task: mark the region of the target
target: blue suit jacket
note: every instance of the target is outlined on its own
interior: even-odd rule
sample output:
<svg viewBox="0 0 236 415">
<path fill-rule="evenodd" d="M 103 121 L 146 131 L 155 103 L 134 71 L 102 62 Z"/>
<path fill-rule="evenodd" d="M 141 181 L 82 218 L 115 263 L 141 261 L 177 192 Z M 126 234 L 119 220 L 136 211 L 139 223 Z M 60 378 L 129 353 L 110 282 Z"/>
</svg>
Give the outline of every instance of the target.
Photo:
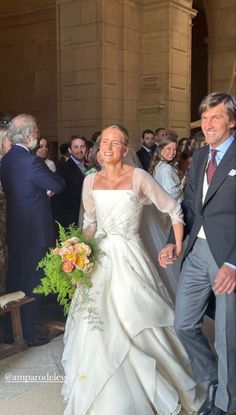
<svg viewBox="0 0 236 415">
<path fill-rule="evenodd" d="M 31 154 L 24 148 L 20 146 L 14 145 L 10 151 L 2 158 L 1 165 L 1 181 L 4 192 L 6 196 L 7 206 L 7 244 L 10 246 L 21 244 L 30 244 L 35 246 L 48 247 L 52 244 L 53 238 L 53 229 L 50 202 L 47 194 L 47 190 L 57 193 L 63 190 L 64 186 L 64 182 L 62 178 L 49 170 L 43 160 Z"/>
</svg>

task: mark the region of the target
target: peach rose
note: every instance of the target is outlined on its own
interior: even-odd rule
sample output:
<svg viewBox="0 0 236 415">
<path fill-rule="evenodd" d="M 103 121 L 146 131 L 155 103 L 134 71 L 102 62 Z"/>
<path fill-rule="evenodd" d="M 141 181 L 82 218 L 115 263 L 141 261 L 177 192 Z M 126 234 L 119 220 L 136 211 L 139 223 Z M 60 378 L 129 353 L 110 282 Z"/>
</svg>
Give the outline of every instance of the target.
<svg viewBox="0 0 236 415">
<path fill-rule="evenodd" d="M 67 273 L 72 272 L 74 268 L 74 265 L 69 261 L 65 261 L 62 266 L 63 271 Z"/>
<path fill-rule="evenodd" d="M 81 255 L 84 255 L 89 256 L 91 254 L 91 250 L 90 246 L 89 246 L 86 244 L 82 242 L 83 243 L 79 243 L 75 244 L 74 249 L 75 247 L 76 252 Z"/>
</svg>

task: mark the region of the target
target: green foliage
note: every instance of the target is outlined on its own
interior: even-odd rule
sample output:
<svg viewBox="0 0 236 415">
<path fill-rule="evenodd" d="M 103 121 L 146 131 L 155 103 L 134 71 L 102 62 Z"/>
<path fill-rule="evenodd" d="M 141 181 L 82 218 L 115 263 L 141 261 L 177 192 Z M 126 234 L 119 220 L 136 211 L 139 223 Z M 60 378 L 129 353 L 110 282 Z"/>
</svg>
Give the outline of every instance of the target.
<svg viewBox="0 0 236 415">
<path fill-rule="evenodd" d="M 44 276 L 41 280 L 40 285 L 35 288 L 33 292 L 39 294 L 49 295 L 50 294 L 57 294 L 57 300 L 64 309 L 64 314 L 67 315 L 69 311 L 72 298 L 78 285 L 88 288 L 91 287 L 91 273 L 85 272 L 82 270 L 74 268 L 72 272 L 65 272 L 62 267 L 63 263 L 63 260 L 59 253 L 55 253 L 55 249 L 50 249 L 44 258 L 39 262 L 38 267 L 44 269 Z M 83 242 L 91 248 L 91 253 L 89 256 L 89 262 L 95 265 L 99 260 L 99 257 L 104 254 L 100 250 L 99 246 L 101 238 L 88 239 L 83 233 L 82 230 L 74 225 L 69 226 L 68 228 L 63 228 L 58 222 L 59 230 L 59 240 L 56 244 L 56 249 L 61 248 L 63 243 L 69 239 L 75 237 L 79 239 L 79 243 Z"/>
</svg>

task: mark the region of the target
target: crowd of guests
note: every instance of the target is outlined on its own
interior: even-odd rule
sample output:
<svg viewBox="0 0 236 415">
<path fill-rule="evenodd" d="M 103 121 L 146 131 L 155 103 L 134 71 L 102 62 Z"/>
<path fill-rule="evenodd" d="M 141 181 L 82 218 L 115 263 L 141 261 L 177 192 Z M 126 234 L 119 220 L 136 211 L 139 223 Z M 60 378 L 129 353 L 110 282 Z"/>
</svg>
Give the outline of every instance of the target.
<svg viewBox="0 0 236 415">
<path fill-rule="evenodd" d="M 38 262 L 54 242 L 57 235 L 56 221 L 64 226 L 80 223 L 81 211 L 81 198 L 83 183 L 86 176 L 103 170 L 103 159 L 100 153 L 100 131 L 96 131 L 88 141 L 82 134 L 74 134 L 67 142 L 60 145 L 60 157 L 57 162 L 50 159 L 49 143 L 46 137 L 40 135 L 37 120 L 30 115 L 20 114 L 7 123 L 2 122 L 0 129 L 1 180 L 0 193 L 0 289 L 0 293 L 21 290 L 30 295 L 42 276 L 40 270 L 36 270 Z M 236 118 L 235 97 L 225 94 L 217 94 L 208 98 L 200 108 L 202 119 L 202 131 L 189 138 L 178 138 L 176 133 L 163 128 L 145 129 L 142 133 L 142 146 L 137 152 L 127 148 L 123 156 L 126 164 L 143 169 L 150 174 L 159 185 L 177 202 L 183 205 L 186 223 L 190 236 L 190 241 L 187 250 L 187 260 L 192 252 L 200 252 L 206 262 L 203 273 L 210 276 L 212 285 L 214 269 L 219 275 L 215 292 L 232 294 L 233 277 L 229 268 L 234 267 L 233 248 L 228 252 L 226 248 L 233 240 L 230 230 L 232 215 L 232 205 L 228 201 L 229 193 L 228 184 L 231 190 L 230 197 L 234 192 L 233 185 L 229 181 L 231 177 L 235 177 L 235 170 L 232 166 L 225 179 L 221 178 L 233 161 L 229 154 L 229 146 L 233 154 L 235 147 L 235 132 Z M 202 319 L 208 305 L 208 298 L 213 291 L 209 283 L 205 295 L 204 305 L 199 298 L 199 308 L 194 314 L 187 300 L 188 288 L 181 286 L 181 294 L 186 314 L 184 319 L 180 304 L 181 300 L 178 293 L 177 307 L 178 311 L 176 329 L 190 355 L 192 344 L 197 341 L 213 366 L 211 376 L 205 376 L 205 381 L 209 380 L 212 388 L 209 392 L 215 396 L 217 405 L 222 409 L 218 413 L 203 408 L 202 415 L 211 414 L 224 414 L 225 407 L 236 408 L 236 402 L 227 403 L 227 397 L 217 392 L 219 375 L 222 389 L 232 389 L 227 383 L 229 378 L 222 380 L 225 375 L 222 370 L 217 376 L 217 366 L 198 331 Z M 226 229 L 215 220 L 211 221 L 211 212 L 210 207 L 208 215 L 199 212 L 204 210 L 204 200 L 211 188 L 206 171 L 213 160 L 215 170 L 219 162 L 222 166 L 227 157 L 227 162 L 223 170 L 218 169 L 219 185 L 225 180 L 222 195 L 211 208 L 215 215 L 220 217 L 223 210 L 221 204 L 226 202 L 229 215 L 224 215 Z M 40 296 L 36 296 L 36 301 L 22 306 L 22 316 L 23 332 L 26 343 L 30 346 L 38 346 L 46 343 L 49 339 L 39 338 L 35 332 L 34 324 L 39 314 Z M 175 261 L 174 245 L 171 240 L 158 257 L 163 268 Z M 229 312 L 236 303 L 231 295 L 227 311 L 217 298 L 216 330 L 218 337 L 223 325 L 219 321 L 219 312 L 225 312 L 225 319 L 229 319 Z M 163 234 L 162 247 L 170 236 L 170 226 L 163 212 L 161 220 Z M 5 342 L 10 343 L 14 341 L 9 318 L 6 322 Z M 187 333 L 182 323 L 190 316 L 197 319 Z M 227 354 L 227 338 L 217 351 L 221 357 Z M 224 249 L 230 260 L 225 260 L 220 244 L 220 229 L 225 243 Z M 221 281 L 223 274 L 232 282 L 226 288 Z M 197 366 L 196 373 L 200 380 L 204 381 L 204 374 Z M 218 157 L 214 160 L 211 150 L 219 146 Z M 200 258 L 192 257 L 200 270 Z M 196 248 L 196 239 L 206 241 Z M 198 197 L 199 207 L 194 205 L 194 196 Z M 185 273 L 192 272 L 191 266 L 185 260 L 189 267 Z M 196 348 L 198 359 L 202 352 Z M 228 148 L 220 149 L 226 142 Z M 231 362 L 235 368 L 235 356 Z M 217 186 L 210 198 L 218 191 Z M 7 235 L 5 233 L 7 217 Z M 209 221 L 205 228 L 205 220 Z M 236 322 L 230 322 L 229 327 Z M 199 182 L 202 187 L 199 191 Z M 203 156 L 205 164 L 203 168 Z M 198 181 L 198 173 L 201 177 Z"/>
</svg>

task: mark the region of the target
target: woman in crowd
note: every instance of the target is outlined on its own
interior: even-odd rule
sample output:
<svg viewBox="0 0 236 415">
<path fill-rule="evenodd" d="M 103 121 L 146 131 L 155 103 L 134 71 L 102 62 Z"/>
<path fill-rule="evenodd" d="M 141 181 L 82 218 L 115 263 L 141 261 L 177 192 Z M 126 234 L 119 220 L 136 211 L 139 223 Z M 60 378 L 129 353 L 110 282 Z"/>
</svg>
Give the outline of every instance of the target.
<svg viewBox="0 0 236 415">
<path fill-rule="evenodd" d="M 165 137 L 161 140 L 150 165 L 149 171 L 157 182 L 177 201 L 180 203 L 183 198 L 183 193 L 177 169 L 176 169 L 174 164 L 177 151 L 177 139 L 173 136 L 170 135 Z"/>
<path fill-rule="evenodd" d="M 67 404 L 64 415 L 118 415 L 191 414 L 196 413 L 200 403 L 196 393 L 195 383 L 191 376 L 187 357 L 172 328 L 174 314 L 170 298 L 145 250 L 139 236 L 139 227 L 143 205 L 154 203 L 158 209 L 170 215 L 176 240 L 177 255 L 181 255 L 182 247 L 183 226 L 180 205 L 159 186 L 148 173 L 141 169 L 123 164 L 123 158 L 128 150 L 128 133 L 121 125 L 113 125 L 102 131 L 100 145 L 100 155 L 103 165 L 103 170 L 85 177 L 83 190 L 84 218 L 84 229 L 88 236 L 103 235 L 101 249 L 105 253 L 93 274 L 90 296 L 102 322 L 101 329 L 91 329 L 88 321 L 81 312 L 76 311 L 76 305 L 80 295 L 80 288 L 77 288 L 66 326 L 63 363 L 67 380 L 64 384 L 63 394 Z"/>
<path fill-rule="evenodd" d="M 178 164 L 179 175 L 181 183 L 181 185 L 184 189 L 184 187 L 186 183 L 186 177 L 188 172 L 190 168 L 192 163 L 193 151 L 194 150 L 189 150 L 187 149 L 184 151 L 179 155 Z"/>
<path fill-rule="evenodd" d="M 5 236 L 6 238 L 6 201 L 5 196 L 2 189 L 1 182 L 0 183 L 0 295 L 5 292 L 5 284 L 7 265 L 7 254 Z M 0 125 L 0 164 L 1 162 L 1 158 L 11 149 L 11 145 L 7 137 L 7 133 L 8 125 Z"/>
<path fill-rule="evenodd" d="M 36 148 L 35 153 L 36 155 L 44 160 L 50 170 L 54 172 L 56 171 L 56 167 L 54 162 L 48 158 L 49 148 L 49 144 L 47 139 L 43 137 L 42 137 L 38 140 L 38 144 Z"/>
</svg>

